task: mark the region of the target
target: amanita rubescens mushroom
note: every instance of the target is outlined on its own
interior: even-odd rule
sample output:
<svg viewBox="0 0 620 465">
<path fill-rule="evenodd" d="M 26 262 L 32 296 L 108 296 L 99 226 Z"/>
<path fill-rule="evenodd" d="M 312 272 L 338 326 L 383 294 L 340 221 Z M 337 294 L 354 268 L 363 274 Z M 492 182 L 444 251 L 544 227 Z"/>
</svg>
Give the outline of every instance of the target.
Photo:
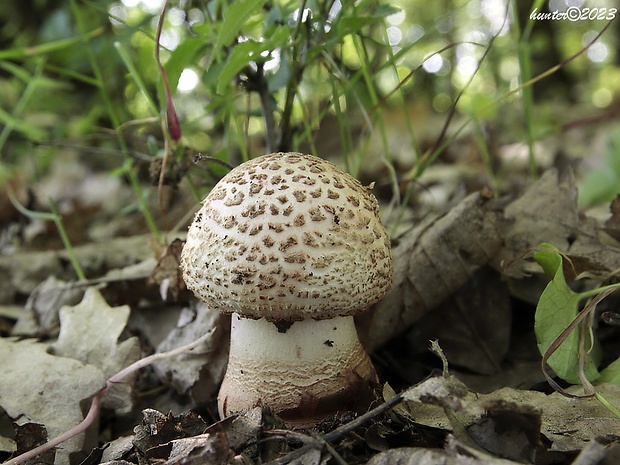
<svg viewBox="0 0 620 465">
<path fill-rule="evenodd" d="M 380 220 L 378 203 L 368 188 L 332 163 L 316 157 L 297 153 L 277 153 L 260 157 L 242 164 L 225 176 L 206 197 L 189 230 L 181 261 L 186 284 L 200 299 L 224 312 L 232 313 L 231 344 L 228 367 L 218 398 L 219 413 L 223 417 L 265 404 L 291 425 L 310 425 L 329 415 L 345 410 L 364 408 L 376 379 L 374 367 L 359 341 L 353 319 L 354 314 L 364 310 L 387 293 L 392 283 L 392 261 L 389 238 Z"/>
</svg>

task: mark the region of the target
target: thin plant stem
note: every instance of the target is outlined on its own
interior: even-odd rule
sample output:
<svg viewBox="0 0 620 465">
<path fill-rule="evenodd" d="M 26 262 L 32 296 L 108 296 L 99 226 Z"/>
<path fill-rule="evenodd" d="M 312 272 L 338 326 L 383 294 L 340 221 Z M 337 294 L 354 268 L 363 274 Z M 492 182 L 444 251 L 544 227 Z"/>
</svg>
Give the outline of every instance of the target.
<svg viewBox="0 0 620 465">
<path fill-rule="evenodd" d="M 62 218 L 58 212 L 54 202 L 50 197 L 49 201 L 51 212 L 52 213 L 31 211 L 22 205 L 15 196 L 10 186 L 7 186 L 7 192 L 9 199 L 15 208 L 21 213 L 29 218 L 40 219 L 46 221 L 53 221 L 55 224 L 73 268 L 79 280 L 85 281 L 86 277 L 84 273 L 63 223 Z"/>
<path fill-rule="evenodd" d="M 607 400 L 600 392 L 596 392 L 595 394 L 595 398 L 609 411 L 616 417 L 620 419 L 620 409 L 619 409 Z"/>
<path fill-rule="evenodd" d="M 537 165 L 534 141 L 534 120 L 533 111 L 534 105 L 532 87 L 528 86 L 523 88 L 521 93 L 522 97 L 523 108 L 528 149 L 529 169 L 531 178 L 535 178 L 537 173 Z M 520 80 L 521 83 L 527 82 L 532 78 L 531 63 L 531 53 L 529 39 L 532 28 L 533 21 L 529 19 L 528 28 L 520 35 L 519 21 L 514 21 L 515 32 L 520 36 L 518 44 L 518 53 Z M 518 13 L 518 6 L 517 2 L 513 2 L 513 7 L 516 18 Z M 535 7 L 540 7 L 541 1 L 538 0 Z"/>
<path fill-rule="evenodd" d="M 269 89 L 267 80 L 265 78 L 263 65 L 260 65 L 256 74 L 256 78 L 258 82 L 258 91 L 260 103 L 263 113 L 265 129 L 265 140 L 267 153 L 273 152 L 277 144 L 277 138 L 278 138 L 275 119 L 274 116 L 274 107 Z M 288 148 L 290 149 L 290 143 Z"/>
<path fill-rule="evenodd" d="M 479 120 L 475 117 L 473 120 L 474 134 L 480 153 L 482 159 L 486 169 L 490 185 L 493 192 L 497 194 L 499 191 L 499 183 L 496 174 L 493 169 L 490 152 L 487 141 L 483 133 L 483 130 Z"/>
<path fill-rule="evenodd" d="M 89 63 L 92 70 L 106 110 L 114 127 L 117 140 L 122 153 L 126 160 L 130 161 L 129 165 L 125 164 L 124 168 L 124 172 L 127 176 L 137 198 L 139 208 L 153 236 L 159 241 L 161 240 L 161 233 L 155 221 L 150 212 L 141 186 L 133 169 L 133 161 L 131 157 L 121 129 L 121 122 L 106 90 L 105 83 L 101 70 L 89 42 L 90 38 L 84 31 L 84 22 L 78 5 L 76 0 L 70 0 L 71 9 L 81 32 L 83 42 L 86 46 L 86 55 Z"/>
<path fill-rule="evenodd" d="M 54 219 L 55 224 L 64 246 L 66 250 L 73 268 L 79 280 L 86 280 L 85 274 L 78 260 L 69 238 L 69 237 L 62 221 L 62 218 L 58 212 L 56 205 L 52 198 L 48 199 Z"/>
<path fill-rule="evenodd" d="M 283 108 L 281 121 L 280 138 L 277 148 L 278 151 L 289 151 L 293 135 L 292 121 L 293 105 L 297 94 L 297 90 L 301 82 L 306 65 L 304 56 L 299 54 L 297 47 L 292 47 L 291 52 L 291 76 L 286 86 L 285 101 Z M 293 38 L 293 42 L 299 41 L 303 20 L 303 14 L 300 13 Z M 303 1 L 299 11 L 304 12 L 306 5 L 306 0 Z"/>
<path fill-rule="evenodd" d="M 105 27 L 102 26 L 88 32 L 83 32 L 81 37 L 72 37 L 33 46 L 12 48 L 7 50 L 0 50 L 0 60 L 9 60 L 22 59 L 30 57 L 49 54 L 51 52 L 62 50 L 77 44 L 85 39 L 87 40 L 99 36 L 105 32 Z"/>
<path fill-rule="evenodd" d="M 393 408 L 405 399 L 402 393 L 393 397 L 371 410 L 351 421 L 341 426 L 326 434 L 322 438 L 324 442 L 332 442 L 337 440 L 348 434 L 368 421 L 381 415 Z M 295 461 L 314 448 L 316 443 L 311 444 L 307 444 L 298 449 L 291 452 L 285 456 L 268 462 L 268 465 L 284 465 Z M 15 465 L 13 464 L 4 464 L 7 465 Z"/>
<path fill-rule="evenodd" d="M 377 107 L 379 99 L 375 85 L 375 79 L 370 68 L 370 59 L 363 38 L 356 36 L 353 39 L 353 44 L 357 53 L 360 58 L 360 72 L 372 105 L 376 112 L 376 118 L 372 118 L 377 122 L 377 132 L 380 137 L 381 145 L 384 158 L 389 157 L 389 146 L 388 139 L 381 108 Z M 357 169 L 353 172 L 355 175 L 359 171 L 360 159 L 357 162 Z M 369 122 L 369 127 L 372 127 L 372 122 Z"/>
<path fill-rule="evenodd" d="M 12 116 L 15 118 L 19 117 L 32 96 L 42 74 L 45 63 L 45 59 L 40 59 L 37 63 L 34 71 L 30 79 L 19 100 L 11 112 Z M 5 125 L 0 135 L 0 154 L 9 136 L 14 128 L 14 126 L 9 120 Z"/>
<path fill-rule="evenodd" d="M 131 59 L 124 45 L 120 41 L 114 42 L 114 46 L 126 67 L 136 86 L 142 93 L 146 99 L 151 110 L 157 115 L 159 114 L 159 110 L 153 98 L 147 88 L 140 74 Z"/>
</svg>

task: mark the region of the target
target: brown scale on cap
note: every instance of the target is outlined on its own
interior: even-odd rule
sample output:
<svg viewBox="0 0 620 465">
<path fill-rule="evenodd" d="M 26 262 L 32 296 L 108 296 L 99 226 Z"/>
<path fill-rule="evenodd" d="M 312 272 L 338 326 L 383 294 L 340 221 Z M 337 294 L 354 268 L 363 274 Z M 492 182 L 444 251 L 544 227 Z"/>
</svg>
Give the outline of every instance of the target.
<svg viewBox="0 0 620 465">
<path fill-rule="evenodd" d="M 226 312 L 235 312 L 247 318 L 265 317 L 268 321 L 304 319 L 296 313 L 303 309 L 307 317 L 321 319 L 350 315 L 366 308 L 381 298 L 390 289 L 392 272 L 389 238 L 380 220 L 378 204 L 370 189 L 332 163 L 317 157 L 295 153 L 277 153 L 260 157 L 236 167 L 218 183 L 206 198 L 189 231 L 181 262 L 187 287 L 203 300 Z"/>
</svg>

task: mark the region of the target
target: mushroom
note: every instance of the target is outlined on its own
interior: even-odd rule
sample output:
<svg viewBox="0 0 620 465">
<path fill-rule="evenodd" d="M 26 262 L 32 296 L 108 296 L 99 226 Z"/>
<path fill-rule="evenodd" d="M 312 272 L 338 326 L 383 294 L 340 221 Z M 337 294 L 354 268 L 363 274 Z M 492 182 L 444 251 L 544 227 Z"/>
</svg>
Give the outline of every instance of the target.
<svg viewBox="0 0 620 465">
<path fill-rule="evenodd" d="M 232 313 L 231 344 L 227 369 L 218 397 L 218 407 L 221 418 L 266 404 L 290 426 L 310 426 L 328 416 L 348 410 L 362 410 L 368 407 L 377 379 L 375 370 L 357 335 L 353 315 L 366 309 L 386 294 L 392 283 L 392 260 L 389 237 L 380 219 L 377 199 L 359 181 L 332 163 L 318 157 L 296 153 L 276 153 L 259 157 L 238 166 L 227 174 L 209 193 L 189 229 L 180 260 L 186 285 L 198 298 L 226 313 Z"/>
</svg>

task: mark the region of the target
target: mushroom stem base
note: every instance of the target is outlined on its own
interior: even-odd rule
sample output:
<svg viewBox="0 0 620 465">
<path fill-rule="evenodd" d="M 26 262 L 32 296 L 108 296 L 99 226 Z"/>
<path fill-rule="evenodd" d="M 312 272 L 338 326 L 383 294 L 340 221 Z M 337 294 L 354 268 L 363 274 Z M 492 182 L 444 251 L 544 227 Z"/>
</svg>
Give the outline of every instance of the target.
<svg viewBox="0 0 620 465">
<path fill-rule="evenodd" d="M 256 320 L 243 318 L 233 313 L 231 329 L 231 346 L 227 371 L 218 396 L 219 413 L 222 418 L 231 414 L 246 411 L 257 406 L 267 405 L 289 425 L 300 427 L 309 426 L 328 416 L 352 410 L 364 411 L 373 399 L 377 376 L 371 361 L 358 339 L 353 317 L 338 317 L 326 320 L 305 320 L 295 322 L 282 333 L 275 324 L 262 319 Z"/>
</svg>

